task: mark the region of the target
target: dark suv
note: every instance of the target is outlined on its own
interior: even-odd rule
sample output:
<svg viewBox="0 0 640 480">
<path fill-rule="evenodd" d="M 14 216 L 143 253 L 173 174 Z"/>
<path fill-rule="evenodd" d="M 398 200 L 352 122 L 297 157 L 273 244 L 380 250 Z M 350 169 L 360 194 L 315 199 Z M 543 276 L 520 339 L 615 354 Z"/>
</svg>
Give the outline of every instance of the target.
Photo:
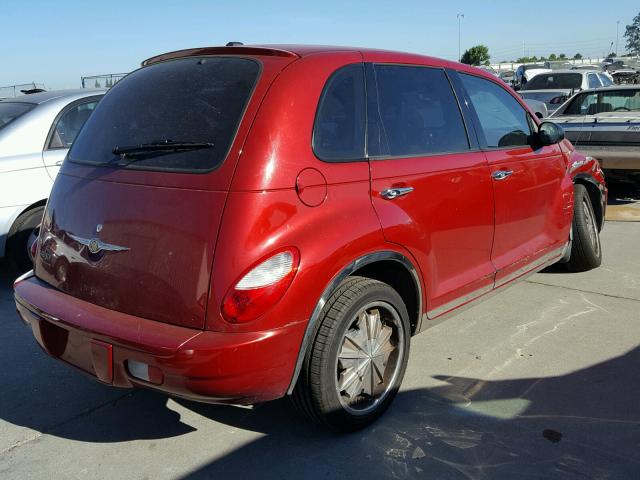
<svg viewBox="0 0 640 480">
<path fill-rule="evenodd" d="M 606 191 L 597 161 L 577 154 L 556 125 L 540 121 L 498 78 L 472 67 L 418 55 L 335 47 L 260 47 L 236 46 L 183 50 L 154 57 L 113 87 L 106 95 L 80 133 L 61 169 L 47 206 L 38 241 L 34 271 L 15 281 L 16 308 L 46 353 L 118 388 L 140 386 L 195 400 L 228 403 L 255 403 L 290 395 L 308 416 L 342 430 L 358 429 L 376 419 L 394 399 L 408 362 L 411 337 L 443 318 L 555 262 L 565 261 L 571 270 L 585 270 L 601 264 L 599 232 L 603 222 Z"/>
</svg>

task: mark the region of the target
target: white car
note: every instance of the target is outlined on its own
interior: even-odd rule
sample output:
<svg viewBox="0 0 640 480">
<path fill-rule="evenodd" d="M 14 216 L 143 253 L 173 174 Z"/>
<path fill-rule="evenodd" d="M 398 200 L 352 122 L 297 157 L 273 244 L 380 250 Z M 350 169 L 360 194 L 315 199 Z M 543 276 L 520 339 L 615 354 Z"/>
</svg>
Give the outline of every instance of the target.
<svg viewBox="0 0 640 480">
<path fill-rule="evenodd" d="M 0 258 L 7 257 L 12 267 L 23 271 L 29 268 L 30 262 L 28 246 L 34 230 L 40 223 L 45 205 L 59 168 L 78 132 L 92 112 L 106 90 L 77 90 L 53 91 L 25 95 L 0 101 Z"/>
<path fill-rule="evenodd" d="M 550 115 L 564 103 L 564 102 L 576 92 L 590 88 L 599 88 L 613 85 L 613 81 L 608 75 L 603 72 L 588 70 L 580 70 L 572 69 L 570 70 L 556 70 L 539 73 L 533 77 L 520 89 L 519 94 L 526 100 L 535 100 L 544 102 Z"/>
</svg>

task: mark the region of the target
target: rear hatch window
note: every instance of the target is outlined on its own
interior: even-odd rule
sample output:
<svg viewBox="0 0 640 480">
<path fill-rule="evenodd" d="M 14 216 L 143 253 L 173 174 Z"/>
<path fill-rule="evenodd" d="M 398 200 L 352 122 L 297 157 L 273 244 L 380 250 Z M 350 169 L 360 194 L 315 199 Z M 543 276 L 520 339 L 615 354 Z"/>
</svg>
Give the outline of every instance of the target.
<svg viewBox="0 0 640 480">
<path fill-rule="evenodd" d="M 555 73 L 549 73 L 547 74 L 541 73 L 531 79 L 523 90 L 550 89 L 577 89 L 581 88 L 582 82 L 582 74 L 578 73 L 567 73 L 563 74 Z"/>
<path fill-rule="evenodd" d="M 191 173 L 204 173 L 214 170 L 222 164 L 232 143 L 239 124 L 257 81 L 261 67 L 257 61 L 245 58 L 219 56 L 215 57 L 192 57 L 158 63 L 135 71 L 113 87 L 87 122 L 70 150 L 69 161 L 76 163 L 117 168 Z"/>
</svg>

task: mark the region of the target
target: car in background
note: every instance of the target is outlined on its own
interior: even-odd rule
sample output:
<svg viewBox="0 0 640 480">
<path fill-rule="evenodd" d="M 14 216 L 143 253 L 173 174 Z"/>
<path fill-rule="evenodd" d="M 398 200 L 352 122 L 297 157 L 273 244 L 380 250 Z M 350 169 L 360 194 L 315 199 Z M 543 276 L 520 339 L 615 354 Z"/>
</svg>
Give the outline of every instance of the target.
<svg viewBox="0 0 640 480">
<path fill-rule="evenodd" d="M 514 82 L 513 87 L 517 90 L 521 88 L 530 80 L 537 74 L 550 71 L 550 69 L 544 67 L 544 65 L 538 64 L 525 64 L 521 65 L 516 69 Z"/>
<path fill-rule="evenodd" d="M 561 70 L 570 69 L 574 66 L 571 62 L 567 61 L 546 61 L 543 65 L 544 68 L 552 70 Z"/>
<path fill-rule="evenodd" d="M 545 103 L 541 101 L 533 99 L 527 98 L 521 95 L 524 101 L 535 114 L 539 119 L 546 118 L 549 114 L 548 109 Z"/>
<path fill-rule="evenodd" d="M 506 70 L 504 71 L 499 71 L 499 78 L 501 78 L 504 82 L 513 87 L 515 78 L 515 71 L 513 70 Z"/>
<path fill-rule="evenodd" d="M 580 65 L 575 65 L 569 68 L 572 70 L 578 70 L 597 71 L 602 71 L 603 69 L 601 66 L 592 64 L 584 64 Z"/>
<path fill-rule="evenodd" d="M 526 99 L 541 101 L 545 103 L 550 114 L 552 113 L 572 95 L 576 92 L 588 88 L 594 88 L 613 85 L 611 79 L 602 72 L 575 70 L 558 70 L 541 73 L 534 77 L 519 90 L 519 94 Z"/>
<path fill-rule="evenodd" d="M 580 153 L 597 158 L 609 179 L 640 182 L 640 86 L 613 86 L 604 88 L 585 90 L 575 95 L 558 109 L 550 118 L 563 128 L 566 136 Z"/>
<path fill-rule="evenodd" d="M 0 101 L 0 258 L 7 257 L 12 267 L 19 271 L 30 269 L 29 244 L 35 237 L 33 233 L 41 220 L 45 205 L 55 178 L 64 158 L 80 129 L 93 111 L 105 91 L 84 89 L 38 92 Z"/>
</svg>

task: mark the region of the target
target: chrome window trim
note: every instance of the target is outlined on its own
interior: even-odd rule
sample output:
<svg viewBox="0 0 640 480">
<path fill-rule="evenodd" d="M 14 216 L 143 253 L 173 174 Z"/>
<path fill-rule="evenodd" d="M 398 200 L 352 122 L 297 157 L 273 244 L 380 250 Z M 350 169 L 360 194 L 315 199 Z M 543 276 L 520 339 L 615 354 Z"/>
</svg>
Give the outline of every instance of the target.
<svg viewBox="0 0 640 480">
<path fill-rule="evenodd" d="M 379 261 L 388 260 L 395 261 L 403 265 L 411 274 L 418 292 L 418 323 L 416 327 L 416 332 L 420 331 L 422 327 L 421 323 L 424 318 L 423 311 L 422 285 L 417 270 L 409 259 L 405 256 L 395 251 L 380 251 L 365 255 L 356 259 L 345 267 L 337 274 L 333 278 L 323 292 L 315 307 L 307 324 L 305 332 L 300 347 L 291 381 L 286 394 L 292 394 L 301 370 L 303 362 L 314 335 L 316 331 L 316 327 L 319 321 L 321 312 L 331 295 L 342 281 L 354 272 L 364 266 Z"/>
</svg>

